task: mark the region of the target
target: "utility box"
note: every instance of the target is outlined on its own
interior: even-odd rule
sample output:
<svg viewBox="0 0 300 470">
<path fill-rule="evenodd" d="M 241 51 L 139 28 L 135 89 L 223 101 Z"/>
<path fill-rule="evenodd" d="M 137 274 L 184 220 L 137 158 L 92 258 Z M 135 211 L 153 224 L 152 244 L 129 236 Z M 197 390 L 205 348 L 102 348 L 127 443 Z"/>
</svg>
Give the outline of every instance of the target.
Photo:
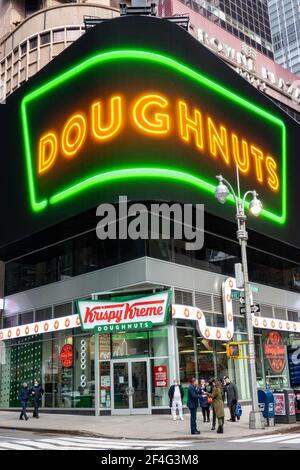
<svg viewBox="0 0 300 470">
<path fill-rule="evenodd" d="M 280 423 L 291 424 L 296 423 L 296 418 L 295 397 L 294 390 L 290 389 L 277 389 L 272 393 L 274 394 L 275 416 L 275 424 L 282 424 Z"/>
<path fill-rule="evenodd" d="M 295 400 L 296 416 L 296 421 L 300 421 L 300 388 L 296 389 L 294 389 L 295 396 Z"/>
</svg>

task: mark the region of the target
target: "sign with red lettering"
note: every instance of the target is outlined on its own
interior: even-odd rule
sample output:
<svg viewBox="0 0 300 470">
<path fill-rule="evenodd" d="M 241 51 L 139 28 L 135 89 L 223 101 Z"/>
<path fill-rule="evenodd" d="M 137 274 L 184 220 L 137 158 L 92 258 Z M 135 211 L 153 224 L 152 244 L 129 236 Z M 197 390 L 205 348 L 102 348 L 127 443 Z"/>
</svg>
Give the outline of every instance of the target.
<svg viewBox="0 0 300 470">
<path fill-rule="evenodd" d="M 63 367 L 66 368 L 71 368 L 73 365 L 73 349 L 72 345 L 67 344 L 63 346 L 60 353 L 60 359 Z"/>
<path fill-rule="evenodd" d="M 163 365 L 161 366 L 154 366 L 154 386 L 157 387 L 167 387 L 168 383 L 167 372 L 167 366 Z"/>
<path fill-rule="evenodd" d="M 164 324 L 166 322 L 169 309 L 170 291 L 166 291 L 161 293 L 148 295 L 143 297 L 120 297 L 115 301 L 77 301 L 82 330 L 94 330 L 102 333 L 115 331 L 142 330 L 146 330 L 156 326 Z"/>
<path fill-rule="evenodd" d="M 283 343 L 281 335 L 278 331 L 271 331 L 267 337 L 266 342 L 264 346 L 264 352 L 267 360 L 270 366 L 273 371 L 279 374 L 284 370 L 286 363 L 285 347 Z"/>
</svg>

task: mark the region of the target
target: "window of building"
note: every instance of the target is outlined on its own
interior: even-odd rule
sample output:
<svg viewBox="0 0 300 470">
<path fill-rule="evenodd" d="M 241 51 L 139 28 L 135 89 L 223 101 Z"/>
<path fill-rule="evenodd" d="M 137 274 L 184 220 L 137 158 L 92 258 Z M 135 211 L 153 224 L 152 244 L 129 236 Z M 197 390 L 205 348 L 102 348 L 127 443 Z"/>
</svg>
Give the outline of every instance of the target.
<svg viewBox="0 0 300 470">
<path fill-rule="evenodd" d="M 38 44 L 38 37 L 36 36 L 32 38 L 29 41 L 29 49 L 32 50 L 36 48 L 37 48 Z"/>
<path fill-rule="evenodd" d="M 66 316 L 72 315 L 72 302 L 69 302 L 69 303 L 54 305 L 54 318 L 58 318 Z"/>
<path fill-rule="evenodd" d="M 50 43 L 50 32 L 46 32 L 48 33 L 44 33 L 40 35 L 40 44 L 41 46 Z"/>
<path fill-rule="evenodd" d="M 19 316 L 19 325 L 25 325 L 31 323 L 33 323 L 34 319 L 33 315 L 33 311 L 29 311 L 31 312 L 20 313 Z"/>
<path fill-rule="evenodd" d="M 3 320 L 3 328 L 10 328 L 18 326 L 18 315 L 12 315 L 14 316 L 4 317 Z"/>
<path fill-rule="evenodd" d="M 35 321 L 38 322 L 50 319 L 52 318 L 52 308 L 50 307 L 44 307 L 46 308 L 39 309 L 35 311 Z"/>
<path fill-rule="evenodd" d="M 22 44 L 21 44 L 20 48 L 21 52 L 21 56 L 22 55 L 26 54 L 27 50 L 27 42 L 26 42 Z"/>
<path fill-rule="evenodd" d="M 67 29 L 66 33 L 67 35 L 67 41 L 73 41 L 77 40 L 80 36 L 80 28 L 70 28 L 72 29 Z"/>
<path fill-rule="evenodd" d="M 55 43 L 60 42 L 64 42 L 65 36 L 65 34 L 64 29 L 59 30 L 53 31 L 53 42 Z"/>
<path fill-rule="evenodd" d="M 288 317 L 288 320 L 291 321 L 298 322 L 299 320 L 299 313 L 296 311 L 289 311 L 289 309 L 287 313 Z"/>
</svg>

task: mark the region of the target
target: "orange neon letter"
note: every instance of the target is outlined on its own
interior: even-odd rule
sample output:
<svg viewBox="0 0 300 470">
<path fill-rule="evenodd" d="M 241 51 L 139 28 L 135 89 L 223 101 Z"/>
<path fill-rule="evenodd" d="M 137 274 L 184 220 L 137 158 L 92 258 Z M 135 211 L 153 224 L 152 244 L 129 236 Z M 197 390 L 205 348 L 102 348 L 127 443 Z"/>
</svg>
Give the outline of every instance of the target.
<svg viewBox="0 0 300 470">
<path fill-rule="evenodd" d="M 38 173 L 40 174 L 45 172 L 49 170 L 52 166 L 57 156 L 57 150 L 58 146 L 57 142 L 57 138 L 55 133 L 49 132 L 40 138 L 39 142 L 38 165 Z"/>
<path fill-rule="evenodd" d="M 251 153 L 255 160 L 256 177 L 259 182 L 263 182 L 262 166 L 262 162 L 264 158 L 263 152 L 259 149 L 253 145 L 251 145 Z"/>
<path fill-rule="evenodd" d="M 107 121 L 107 126 L 103 125 L 103 111 L 102 107 L 101 102 L 97 102 L 92 105 L 91 113 L 92 127 L 92 135 L 98 140 L 104 140 L 108 139 L 112 137 L 120 130 L 122 122 L 122 101 L 120 96 L 115 96 L 110 99 L 110 106 L 109 117 Z"/>
<path fill-rule="evenodd" d="M 166 108 L 169 104 L 167 100 L 160 95 L 152 94 L 142 96 L 136 101 L 133 107 L 133 119 L 137 127 L 148 134 L 165 135 L 170 131 L 170 118 L 168 114 L 156 112 L 153 112 L 151 117 L 149 117 L 149 112 L 152 108 L 157 107 L 162 109 Z"/>
<path fill-rule="evenodd" d="M 77 113 L 70 118 L 66 123 L 63 130 L 62 135 L 62 142 L 61 142 L 63 154 L 67 157 L 72 157 L 78 152 L 82 145 L 85 139 L 87 126 L 86 119 L 84 115 L 80 113 Z"/>
<path fill-rule="evenodd" d="M 271 156 L 267 156 L 266 160 L 266 164 L 267 170 L 269 174 L 268 180 L 267 180 L 269 185 L 272 190 L 277 191 L 279 188 L 279 179 L 277 173 L 277 164 L 276 162 Z"/>
<path fill-rule="evenodd" d="M 246 142 L 243 138 L 242 143 L 242 158 L 241 155 L 238 135 L 232 134 L 232 146 L 234 159 L 239 168 L 239 170 L 243 173 L 248 173 L 250 164 L 249 157 L 249 150 L 247 140 Z"/>
<path fill-rule="evenodd" d="M 195 137 L 195 141 L 196 145 L 199 149 L 203 149 L 203 138 L 202 115 L 198 109 L 194 108 L 193 112 L 193 116 L 188 116 L 188 111 L 187 104 L 183 101 L 179 101 L 178 103 L 179 125 L 180 135 L 183 140 L 190 143 L 190 134 L 193 133 Z"/>
<path fill-rule="evenodd" d="M 210 150 L 211 154 L 215 157 L 217 156 L 218 150 L 225 161 L 227 165 L 229 163 L 228 141 L 227 130 L 224 126 L 220 126 L 220 132 L 218 132 L 216 128 L 212 119 L 208 117 L 208 128 L 209 134 Z"/>
</svg>

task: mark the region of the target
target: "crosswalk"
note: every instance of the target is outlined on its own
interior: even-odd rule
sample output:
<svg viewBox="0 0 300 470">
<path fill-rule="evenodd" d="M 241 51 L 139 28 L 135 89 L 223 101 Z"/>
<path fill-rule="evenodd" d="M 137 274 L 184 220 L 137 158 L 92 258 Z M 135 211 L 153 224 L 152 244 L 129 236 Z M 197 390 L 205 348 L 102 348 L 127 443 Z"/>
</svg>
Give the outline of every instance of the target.
<svg viewBox="0 0 300 470">
<path fill-rule="evenodd" d="M 238 439 L 231 440 L 230 442 L 233 443 L 245 443 L 270 444 L 274 443 L 274 444 L 278 443 L 283 444 L 289 444 L 293 445 L 294 444 L 300 446 L 300 434 L 292 433 L 285 433 L 287 434 L 266 435 L 258 437 L 250 437 Z"/>
<path fill-rule="evenodd" d="M 7 437 L 0 441 L 0 450 L 164 450 L 181 449 L 188 446 L 187 441 L 158 441 L 117 439 L 113 439 L 86 437 L 65 436 L 61 437 L 50 437 L 34 439 Z"/>
</svg>

